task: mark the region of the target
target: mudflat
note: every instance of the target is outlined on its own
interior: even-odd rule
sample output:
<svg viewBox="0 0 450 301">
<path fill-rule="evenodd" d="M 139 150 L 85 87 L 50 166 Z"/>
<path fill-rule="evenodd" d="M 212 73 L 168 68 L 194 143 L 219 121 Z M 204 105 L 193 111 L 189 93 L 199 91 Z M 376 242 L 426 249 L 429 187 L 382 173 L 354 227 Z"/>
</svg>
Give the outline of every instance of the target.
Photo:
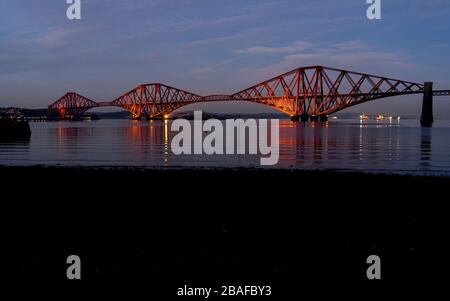
<svg viewBox="0 0 450 301">
<path fill-rule="evenodd" d="M 153 169 L 37 167 L 1 167 L 3 218 L 8 256 L 13 264 L 10 274 L 13 279 L 65 280 L 66 256 L 79 255 L 83 263 L 82 278 L 92 280 L 105 279 L 150 280 L 181 287 L 186 279 L 205 281 L 224 279 L 237 281 L 236 285 L 265 285 L 276 282 L 366 279 L 367 259 L 370 255 L 381 256 L 383 279 L 427 279 L 434 276 L 444 258 L 443 240 L 445 228 L 445 192 L 450 183 L 447 177 L 422 177 L 327 171 L 244 169 Z M 264 282 L 246 284 L 253 278 Z"/>
</svg>

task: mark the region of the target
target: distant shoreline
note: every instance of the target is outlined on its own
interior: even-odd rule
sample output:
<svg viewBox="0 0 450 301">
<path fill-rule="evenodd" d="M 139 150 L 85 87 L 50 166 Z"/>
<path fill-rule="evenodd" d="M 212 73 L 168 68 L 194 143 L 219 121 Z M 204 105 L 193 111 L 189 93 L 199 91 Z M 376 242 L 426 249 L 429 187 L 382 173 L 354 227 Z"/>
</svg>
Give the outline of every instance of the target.
<svg viewBox="0 0 450 301">
<path fill-rule="evenodd" d="M 204 119 L 213 118 L 220 120 L 242 118 L 252 118 L 259 119 L 263 118 L 268 119 L 289 119 L 290 117 L 285 114 L 277 112 L 269 113 L 271 112 L 263 113 L 225 113 L 203 111 Z M 22 116 L 30 121 L 47 119 L 48 111 L 47 109 L 33 109 L 9 107 L 10 108 L 0 108 L 0 117 L 6 117 L 10 115 Z M 133 119 L 130 113 L 126 111 L 110 112 L 97 112 L 94 110 L 87 112 L 86 117 L 90 117 L 96 120 L 101 119 L 110 120 L 114 119 L 118 120 L 129 119 Z M 329 116 L 337 117 L 337 119 L 352 120 L 358 120 L 363 113 L 364 112 L 339 112 Z M 167 119 L 174 119 L 178 118 L 193 119 L 193 111 L 181 111 L 179 112 L 175 112 Z M 420 116 L 404 115 L 398 115 L 403 119 L 407 120 L 412 119 L 418 119 Z M 380 113 L 372 113 L 368 116 L 376 116 Z"/>
</svg>

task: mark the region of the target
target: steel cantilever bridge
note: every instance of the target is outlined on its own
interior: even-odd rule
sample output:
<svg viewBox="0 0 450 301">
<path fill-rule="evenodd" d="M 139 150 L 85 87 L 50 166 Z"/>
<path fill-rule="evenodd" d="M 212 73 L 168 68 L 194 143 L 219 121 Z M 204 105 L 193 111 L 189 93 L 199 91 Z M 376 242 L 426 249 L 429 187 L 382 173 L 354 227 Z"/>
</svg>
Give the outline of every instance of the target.
<svg viewBox="0 0 450 301">
<path fill-rule="evenodd" d="M 120 107 L 130 112 L 134 118 L 160 118 L 184 106 L 196 103 L 219 101 L 247 101 L 270 106 L 291 116 L 292 120 L 326 120 L 328 115 L 355 105 L 378 99 L 402 95 L 417 94 L 424 94 L 424 105 L 422 115 L 425 124 L 433 122 L 432 109 L 432 102 L 433 96 L 450 95 L 450 90 L 440 91 L 433 91 L 432 83 L 421 84 L 379 76 L 320 66 L 302 67 L 278 76 L 231 95 L 218 95 L 202 96 L 186 91 L 158 83 L 141 85 L 110 102 L 103 102 L 99 103 L 73 92 L 68 93 L 49 106 L 49 112 L 58 114 L 59 118 L 66 119 L 78 119 L 88 110 L 95 107 L 114 106 Z"/>
</svg>

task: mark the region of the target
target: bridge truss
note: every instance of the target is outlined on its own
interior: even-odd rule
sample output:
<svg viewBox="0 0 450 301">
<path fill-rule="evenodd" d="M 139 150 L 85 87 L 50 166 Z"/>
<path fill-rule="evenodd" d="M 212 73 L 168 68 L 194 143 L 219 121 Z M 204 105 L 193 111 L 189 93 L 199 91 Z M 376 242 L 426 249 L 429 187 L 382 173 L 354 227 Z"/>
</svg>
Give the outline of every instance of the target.
<svg viewBox="0 0 450 301">
<path fill-rule="evenodd" d="M 219 95 L 201 96 L 197 94 L 158 83 L 141 85 L 110 102 L 97 103 L 83 96 L 73 93 L 68 93 L 49 106 L 49 111 L 57 111 L 62 118 L 72 119 L 80 116 L 93 107 L 104 106 L 117 106 L 129 111 L 136 118 L 145 117 L 159 117 L 164 116 L 184 106 L 195 103 L 217 101 L 247 101 L 270 106 L 293 117 L 304 116 L 314 118 L 327 115 L 364 102 L 394 96 L 424 93 L 424 85 L 416 83 L 379 76 L 320 66 L 298 68 L 287 73 L 278 76 L 231 95 Z M 449 95 L 449 91 L 434 91 L 434 95 Z"/>
<path fill-rule="evenodd" d="M 183 106 L 202 101 L 202 97 L 193 93 L 161 84 L 157 83 L 140 86 L 111 102 L 111 105 L 117 106 L 129 111 L 134 117 L 148 116 L 153 117 L 163 116 Z"/>
<path fill-rule="evenodd" d="M 49 112 L 49 115 L 56 114 L 59 118 L 64 119 L 78 119 L 88 110 L 95 107 L 100 106 L 96 102 L 74 92 L 69 92 L 50 105 L 48 108 Z"/>
<path fill-rule="evenodd" d="M 325 67 L 319 66 L 314 66 L 297 69 L 251 87 L 237 93 L 232 96 L 234 100 L 240 100 L 251 101 L 271 106 L 292 116 L 319 116 L 333 113 L 354 105 L 381 98 L 402 95 L 423 93 L 423 85 L 415 83 L 383 77 Z"/>
</svg>

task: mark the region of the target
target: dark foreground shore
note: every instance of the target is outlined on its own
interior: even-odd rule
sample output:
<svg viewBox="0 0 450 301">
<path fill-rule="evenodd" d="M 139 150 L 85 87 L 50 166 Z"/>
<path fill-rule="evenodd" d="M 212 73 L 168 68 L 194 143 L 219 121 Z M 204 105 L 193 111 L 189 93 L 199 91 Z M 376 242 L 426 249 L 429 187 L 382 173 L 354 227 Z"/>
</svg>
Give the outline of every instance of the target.
<svg viewBox="0 0 450 301">
<path fill-rule="evenodd" d="M 45 280 L 66 281 L 66 257 L 76 253 L 82 260 L 82 280 L 120 280 L 146 283 L 150 289 L 166 291 L 170 295 L 176 287 L 187 282 L 198 285 L 231 283 L 238 285 L 284 284 L 283 293 L 289 291 L 288 283 L 354 280 L 366 281 L 367 256 L 378 255 L 382 260 L 382 277 L 387 281 L 431 280 L 440 278 L 438 272 L 444 263 L 446 250 L 444 246 L 447 190 L 450 186 L 450 178 L 421 177 L 331 172 L 239 169 L 207 170 L 196 169 L 162 170 L 60 168 L 40 167 L 0 167 L 4 238 L 8 261 L 10 280 Z"/>
</svg>

